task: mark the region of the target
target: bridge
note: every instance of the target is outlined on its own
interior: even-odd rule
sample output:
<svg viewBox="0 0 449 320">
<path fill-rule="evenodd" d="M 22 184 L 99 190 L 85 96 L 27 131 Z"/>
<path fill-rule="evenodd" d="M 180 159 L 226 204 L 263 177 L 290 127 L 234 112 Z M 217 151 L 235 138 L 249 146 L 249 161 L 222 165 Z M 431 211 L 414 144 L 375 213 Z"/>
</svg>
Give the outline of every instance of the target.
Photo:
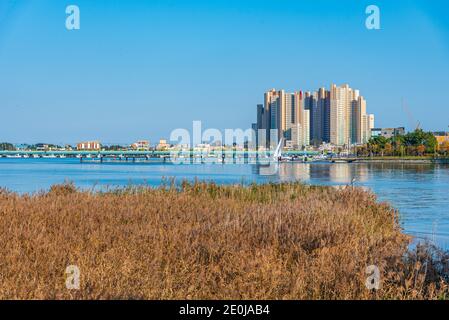
<svg viewBox="0 0 449 320">
<path fill-rule="evenodd" d="M 20 150 L 18 151 L 0 151 L 0 158 L 79 158 L 81 162 L 93 159 L 98 160 L 101 162 L 111 160 L 136 161 L 136 159 L 142 159 L 146 160 L 155 159 L 161 159 L 165 162 L 167 158 L 211 158 L 228 159 L 232 158 L 245 159 L 251 158 L 252 159 L 269 158 L 273 155 L 274 151 L 253 151 L 231 150 L 217 150 L 208 152 L 204 151 L 181 150 L 155 151 L 135 151 L 131 150 L 123 151 L 109 151 L 105 150 L 97 151 L 81 151 L 76 150 L 66 151 L 36 151 Z M 287 151 L 282 154 L 292 157 L 314 156 L 319 154 L 319 152 Z"/>
<path fill-rule="evenodd" d="M 89 155 L 117 156 L 121 155 L 144 156 L 151 156 L 155 157 L 160 156 L 169 156 L 173 154 L 212 154 L 216 155 L 221 154 L 230 155 L 228 154 L 245 155 L 270 155 L 275 151 L 253 151 L 229 150 L 205 152 L 201 151 L 179 151 L 175 150 L 161 151 L 135 151 L 131 150 L 123 151 L 108 151 L 104 150 L 96 151 L 95 150 L 89 151 L 79 151 L 75 150 L 67 151 L 30 151 L 26 150 L 8 151 L 0 151 L 0 156 L 22 155 L 30 155 L 28 156 L 37 155 L 41 156 L 48 155 L 59 155 L 72 156 L 74 157 L 78 155 L 85 156 Z M 284 151 L 283 155 L 311 156 L 320 154 L 319 152 L 309 151 Z"/>
</svg>

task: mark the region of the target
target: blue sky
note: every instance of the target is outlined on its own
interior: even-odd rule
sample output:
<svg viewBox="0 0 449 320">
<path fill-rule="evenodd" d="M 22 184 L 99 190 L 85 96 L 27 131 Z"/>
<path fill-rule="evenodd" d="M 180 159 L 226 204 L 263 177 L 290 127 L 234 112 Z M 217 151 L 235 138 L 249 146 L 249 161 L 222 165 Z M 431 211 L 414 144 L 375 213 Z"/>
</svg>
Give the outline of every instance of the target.
<svg viewBox="0 0 449 320">
<path fill-rule="evenodd" d="M 378 127 L 411 126 L 418 121 L 427 130 L 445 130 L 449 124 L 449 18 L 449 4 L 444 0 L 397 0 L 393 1 L 333 0 L 226 0 L 220 1 L 90 0 L 0 0 L 0 141 L 71 143 L 87 139 L 99 139 L 105 143 L 128 143 L 141 138 L 156 140 L 167 137 L 174 128 L 191 128 L 193 120 L 201 120 L 205 128 L 248 128 L 255 119 L 256 104 L 263 102 L 263 92 L 271 88 L 294 90 L 313 90 L 331 83 L 349 83 L 367 98 L 369 112 L 375 114 Z M 81 13 L 81 31 L 65 30 L 65 7 L 71 4 L 79 5 Z M 365 25 L 365 8 L 372 3 L 381 8 L 381 30 L 366 30 Z M 402 97 L 407 103 L 411 117 L 401 107 Z"/>
</svg>

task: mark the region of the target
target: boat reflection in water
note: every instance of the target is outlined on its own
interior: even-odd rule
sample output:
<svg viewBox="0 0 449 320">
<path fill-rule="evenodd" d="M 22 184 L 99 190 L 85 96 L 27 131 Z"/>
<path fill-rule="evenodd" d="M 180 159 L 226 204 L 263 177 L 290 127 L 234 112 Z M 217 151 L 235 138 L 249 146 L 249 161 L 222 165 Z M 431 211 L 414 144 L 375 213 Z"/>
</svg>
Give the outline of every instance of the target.
<svg viewBox="0 0 449 320">
<path fill-rule="evenodd" d="M 284 162 L 282 163 L 273 163 L 269 165 L 260 165 L 255 167 L 255 173 L 261 176 L 275 176 L 279 182 L 289 182 L 300 181 L 306 183 L 312 183 L 319 179 L 327 184 L 340 184 L 345 185 L 354 183 L 354 181 L 363 182 L 367 181 L 369 177 L 369 171 L 368 164 L 359 164 L 355 165 L 343 163 L 337 163 L 333 164 L 327 163 L 306 163 Z"/>
</svg>

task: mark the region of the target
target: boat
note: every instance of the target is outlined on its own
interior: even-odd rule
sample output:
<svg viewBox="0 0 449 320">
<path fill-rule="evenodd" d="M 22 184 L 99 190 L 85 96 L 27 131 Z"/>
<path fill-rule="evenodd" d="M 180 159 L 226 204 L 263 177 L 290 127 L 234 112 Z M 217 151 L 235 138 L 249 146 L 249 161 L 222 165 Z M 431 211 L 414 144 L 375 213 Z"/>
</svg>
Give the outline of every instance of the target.
<svg viewBox="0 0 449 320">
<path fill-rule="evenodd" d="M 293 157 L 289 156 L 283 156 L 282 153 L 282 147 L 284 140 L 284 138 L 281 138 L 277 147 L 274 153 L 273 154 L 273 160 L 276 162 L 280 162 L 293 161 L 294 159 Z"/>
<path fill-rule="evenodd" d="M 328 157 L 324 154 L 319 154 L 321 155 L 317 155 L 313 157 L 313 160 L 316 161 L 323 161 L 328 159 Z"/>
<path fill-rule="evenodd" d="M 56 158 L 56 155 L 52 154 L 48 154 L 50 155 L 44 155 L 43 158 Z"/>
<path fill-rule="evenodd" d="M 335 160 L 331 160 L 332 163 L 351 163 L 354 161 L 352 160 L 336 159 Z"/>
</svg>

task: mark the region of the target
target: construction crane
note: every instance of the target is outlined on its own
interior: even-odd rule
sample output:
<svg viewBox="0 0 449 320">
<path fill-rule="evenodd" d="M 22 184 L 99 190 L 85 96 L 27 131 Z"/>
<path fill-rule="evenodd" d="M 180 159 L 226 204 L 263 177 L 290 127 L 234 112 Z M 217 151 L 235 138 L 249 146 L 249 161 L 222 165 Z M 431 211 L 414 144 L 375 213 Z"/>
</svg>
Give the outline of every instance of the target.
<svg viewBox="0 0 449 320">
<path fill-rule="evenodd" d="M 402 98 L 402 107 L 404 111 L 407 115 L 409 123 L 409 125 L 411 128 L 415 128 L 415 130 L 417 130 L 421 129 L 421 125 L 420 121 L 415 121 L 415 118 L 414 118 L 412 113 L 408 107 L 408 106 L 406 103 L 404 98 Z"/>
</svg>

